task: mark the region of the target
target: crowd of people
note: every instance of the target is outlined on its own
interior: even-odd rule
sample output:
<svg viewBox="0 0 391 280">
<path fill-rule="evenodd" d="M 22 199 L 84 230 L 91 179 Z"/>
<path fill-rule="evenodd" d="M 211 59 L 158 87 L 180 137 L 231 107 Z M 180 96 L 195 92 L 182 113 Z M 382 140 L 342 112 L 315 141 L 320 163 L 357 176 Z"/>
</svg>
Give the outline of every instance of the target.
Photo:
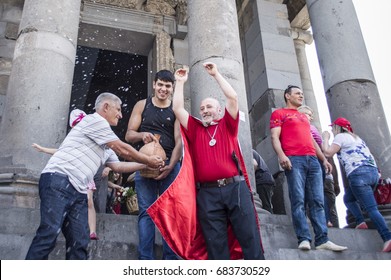
<svg viewBox="0 0 391 280">
<path fill-rule="evenodd" d="M 186 141 L 191 159 L 195 184 L 182 186 L 196 189 L 196 214 L 208 259 L 222 260 L 231 259 L 239 253 L 240 258 L 256 260 L 265 259 L 257 214 L 254 204 L 254 199 L 238 140 L 239 120 L 239 103 L 237 93 L 220 72 L 215 63 L 205 62 L 202 67 L 215 81 L 223 94 L 225 109 L 221 106 L 216 93 L 202 100 L 199 106 L 200 118 L 190 115 L 184 105 L 184 86 L 188 78 L 188 69 L 180 68 L 175 73 L 165 70 L 158 71 L 153 79 L 153 95 L 136 103 L 130 117 L 124 143 L 112 130 L 110 126 L 116 126 L 122 117 L 121 109 L 122 101 L 114 94 L 106 92 L 99 95 L 95 103 L 95 113 L 88 115 L 79 110 L 72 111 L 70 117 L 71 129 L 58 149 L 46 148 L 34 143 L 33 148 L 52 155 L 42 172 L 39 182 L 40 207 L 41 221 L 25 259 L 47 259 L 54 248 L 58 235 L 62 231 L 66 241 L 66 259 L 88 259 L 88 241 L 99 239 L 96 232 L 96 215 L 93 200 L 95 187 L 94 176 L 108 177 L 109 202 L 117 192 L 124 192 L 121 175 L 132 172 L 138 204 L 139 259 L 156 259 L 155 246 L 155 223 L 147 211 L 170 187 L 179 176 L 184 148 L 182 136 Z M 345 186 L 344 203 L 355 218 L 358 229 L 368 228 L 361 210 L 367 213 L 384 242 L 383 252 L 391 252 L 391 233 L 377 207 L 373 192 L 379 178 L 376 162 L 365 143 L 353 130 L 349 121 L 343 118 L 336 119 L 332 124 L 333 141 L 330 145 L 330 134 L 326 131 L 322 133 L 311 123 L 314 111 L 304 104 L 304 93 L 298 86 L 288 86 L 283 93 L 286 106 L 273 111 L 270 118 L 270 130 L 272 145 L 287 181 L 293 225 L 300 250 L 310 250 L 312 241 L 308 217 L 314 232 L 314 247 L 318 250 L 345 251 L 348 247 L 332 243 L 328 237 L 328 227 L 339 227 L 335 198 L 340 192 L 333 156 L 337 154 L 349 182 Z M 276 183 L 275 179 L 260 154 L 253 148 L 253 160 L 257 192 L 266 211 L 273 214 L 273 194 Z M 181 259 L 181 252 L 175 252 L 163 238 L 163 259 L 170 260 Z M 151 143 L 158 143 L 164 151 L 164 156 L 143 153 L 140 148 Z M 109 212 L 120 213 L 109 203 L 107 208 Z M 167 212 L 184 211 L 176 209 L 161 209 Z"/>
</svg>

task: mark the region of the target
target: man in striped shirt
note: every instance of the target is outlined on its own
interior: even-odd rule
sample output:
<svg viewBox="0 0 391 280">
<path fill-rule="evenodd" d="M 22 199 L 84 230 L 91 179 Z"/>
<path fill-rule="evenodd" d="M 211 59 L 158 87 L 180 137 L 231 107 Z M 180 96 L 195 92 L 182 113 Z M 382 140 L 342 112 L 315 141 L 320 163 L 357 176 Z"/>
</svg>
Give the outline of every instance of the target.
<svg viewBox="0 0 391 280">
<path fill-rule="evenodd" d="M 56 153 L 52 156 L 42 172 L 39 183 L 41 222 L 27 254 L 26 259 L 48 259 L 49 254 L 54 248 L 58 234 L 61 229 L 66 240 L 66 259 L 87 259 L 87 248 L 89 240 L 87 206 L 87 184 L 91 182 L 99 167 L 103 164 L 120 173 L 131 172 L 147 167 L 158 168 L 164 166 L 164 160 L 157 156 L 147 156 L 137 151 L 131 146 L 121 141 L 109 126 L 116 126 L 122 117 L 121 108 L 122 101 L 112 93 L 103 93 L 98 96 L 95 105 L 96 113 L 85 116 L 79 124 L 73 128 L 66 137 Z M 127 160 L 137 162 L 120 162 L 117 155 Z"/>
</svg>

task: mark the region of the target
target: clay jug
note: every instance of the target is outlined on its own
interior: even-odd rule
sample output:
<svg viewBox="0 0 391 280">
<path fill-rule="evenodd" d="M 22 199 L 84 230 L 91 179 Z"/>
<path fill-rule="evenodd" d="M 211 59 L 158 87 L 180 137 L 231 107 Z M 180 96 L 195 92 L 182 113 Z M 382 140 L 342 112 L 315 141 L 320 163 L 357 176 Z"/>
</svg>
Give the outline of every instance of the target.
<svg viewBox="0 0 391 280">
<path fill-rule="evenodd" d="M 163 148 L 159 143 L 160 135 L 158 134 L 153 135 L 156 137 L 157 141 L 149 142 L 151 143 L 146 144 L 139 150 L 140 152 L 150 156 L 153 155 L 159 156 L 163 159 L 165 160 L 166 158 L 166 154 Z M 157 169 L 153 170 L 147 168 L 140 171 L 140 175 L 147 178 L 156 178 L 160 173 L 161 172 Z"/>
</svg>

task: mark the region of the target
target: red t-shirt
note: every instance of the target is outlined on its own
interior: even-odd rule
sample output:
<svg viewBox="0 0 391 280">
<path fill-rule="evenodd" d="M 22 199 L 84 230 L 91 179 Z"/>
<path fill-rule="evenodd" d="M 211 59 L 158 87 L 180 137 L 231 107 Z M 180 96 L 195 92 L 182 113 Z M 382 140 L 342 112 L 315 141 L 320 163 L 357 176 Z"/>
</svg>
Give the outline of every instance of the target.
<svg viewBox="0 0 391 280">
<path fill-rule="evenodd" d="M 312 136 L 310 128 L 310 123 L 308 119 L 305 114 L 301 113 L 295 109 L 291 109 L 281 108 L 283 109 L 278 109 L 273 112 L 270 119 L 270 128 L 281 127 L 281 131 L 280 138 L 281 145 L 284 152 L 287 156 L 300 156 L 311 155 L 316 156 L 316 151 L 312 140 Z"/>
<path fill-rule="evenodd" d="M 189 116 L 188 123 L 188 128 L 183 130 L 189 142 L 189 148 L 192 155 L 196 182 L 206 182 L 215 181 L 219 179 L 232 177 L 240 174 L 232 157 L 232 151 L 239 151 L 238 138 L 237 140 L 239 120 L 239 116 L 234 120 L 226 110 L 223 118 L 217 121 L 218 124 L 205 127 L 201 121 L 193 116 Z M 210 147 L 209 143 L 214 133 L 215 133 L 214 139 L 216 140 L 216 144 Z"/>
</svg>

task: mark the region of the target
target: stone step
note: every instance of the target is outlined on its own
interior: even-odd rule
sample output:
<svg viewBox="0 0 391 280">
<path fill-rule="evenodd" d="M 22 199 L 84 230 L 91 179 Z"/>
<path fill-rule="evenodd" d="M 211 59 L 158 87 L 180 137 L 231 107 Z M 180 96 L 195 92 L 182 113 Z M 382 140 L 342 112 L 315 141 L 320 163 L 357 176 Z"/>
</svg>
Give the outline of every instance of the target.
<svg viewBox="0 0 391 280">
<path fill-rule="evenodd" d="M 297 249 L 297 240 L 289 217 L 285 215 L 260 214 L 261 233 L 266 259 L 352 259 L 391 259 L 391 254 L 380 253 L 383 243 L 376 230 L 339 229 L 329 228 L 329 239 L 340 245 L 348 246 L 348 251 L 337 253 L 319 250 L 312 250 L 305 252 Z M 138 234 L 137 223 L 137 216 L 129 215 L 97 214 L 97 232 L 100 240 L 91 241 L 88 248 L 90 259 L 98 260 L 119 259 L 117 260 L 137 259 Z M 24 259 L 39 222 L 39 210 L 23 208 L 5 208 L 0 210 L 0 259 Z M 65 259 L 65 241 L 61 233 L 55 248 L 51 254 L 49 259 Z M 156 254 L 161 257 L 161 235 L 156 231 Z"/>
<path fill-rule="evenodd" d="M 268 260 L 390 260 L 391 256 L 390 253 L 374 252 L 366 252 L 350 250 L 345 251 L 341 252 L 332 252 L 324 250 L 316 250 L 304 251 L 297 249 L 293 249 L 281 248 L 268 251 L 265 251 L 265 258 Z"/>
<path fill-rule="evenodd" d="M 360 250 L 353 248 L 343 252 L 332 252 L 320 250 L 303 251 L 295 248 L 270 248 L 268 245 L 265 249 L 265 257 L 269 260 L 355 260 L 391 260 L 391 254 L 387 253 L 381 253 L 380 250 L 376 252 L 371 252 Z M 89 254 L 89 259 L 94 260 L 137 260 L 137 246 L 134 244 L 104 240 L 90 241 L 88 248 Z M 21 235 L 9 234 L 0 234 L 0 258 L 3 260 L 19 260 L 24 259 L 34 234 Z M 65 241 L 61 235 L 58 240 L 55 248 L 50 255 L 48 259 L 57 260 L 63 260 L 65 257 Z M 161 255 L 161 247 L 157 245 L 155 249 L 158 259 Z"/>
<path fill-rule="evenodd" d="M 261 213 L 258 215 L 260 222 L 261 227 L 264 224 L 271 224 L 288 225 L 292 226 L 292 222 L 290 217 L 286 215 L 281 215 L 266 213 L 267 214 Z"/>
<path fill-rule="evenodd" d="M 346 246 L 351 250 L 366 252 L 382 251 L 381 250 L 383 246 L 383 242 L 376 230 L 367 229 L 365 230 L 352 229 L 348 228 L 344 229 L 329 228 L 328 233 L 328 237 L 333 242 L 340 245 Z M 263 245 L 266 252 L 268 249 L 275 250 L 280 248 L 297 249 L 298 243 L 293 227 L 288 225 L 272 224 L 261 225 L 261 234 Z M 312 232 L 312 240 L 315 240 Z M 314 249 L 314 242 L 311 243 Z"/>
<path fill-rule="evenodd" d="M 21 260 L 25 259 L 26 254 L 29 247 L 34 236 L 34 233 L 28 234 L 15 234 L 7 233 L 9 234 L 0 233 L 0 260 Z"/>
<path fill-rule="evenodd" d="M 116 242 L 121 242 L 134 244 L 138 244 L 138 239 L 137 216 L 133 215 L 123 215 L 107 214 L 97 213 L 97 234 L 101 240 L 108 240 Z M 29 234 L 34 234 L 39 225 L 40 217 L 40 213 L 38 209 L 18 208 L 2 208 L 0 214 L 0 233 Z M 161 246 L 161 239 L 157 230 L 156 235 L 157 235 L 156 242 Z"/>
<path fill-rule="evenodd" d="M 96 240 L 98 241 L 91 240 L 88 246 L 89 259 L 94 260 L 137 260 L 138 256 L 137 249 L 137 245 L 133 243 L 129 243 L 105 240 Z M 0 259 L 5 260 L 23 260 L 27 253 L 29 247 L 34 236 L 34 234 L 6 234 L 0 233 Z M 55 248 L 49 256 L 49 259 L 56 260 L 65 260 L 65 240 L 61 233 L 57 240 Z M 158 259 L 161 255 L 161 246 L 156 245 L 155 251 Z"/>
<path fill-rule="evenodd" d="M 90 260 L 138 260 L 137 245 L 133 244 L 121 242 L 117 242 L 102 240 L 96 240 L 98 241 L 91 240 L 88 246 L 88 254 Z M 56 260 L 65 260 L 65 240 L 59 240 L 56 244 L 55 249 L 50 253 L 49 259 Z"/>
</svg>

